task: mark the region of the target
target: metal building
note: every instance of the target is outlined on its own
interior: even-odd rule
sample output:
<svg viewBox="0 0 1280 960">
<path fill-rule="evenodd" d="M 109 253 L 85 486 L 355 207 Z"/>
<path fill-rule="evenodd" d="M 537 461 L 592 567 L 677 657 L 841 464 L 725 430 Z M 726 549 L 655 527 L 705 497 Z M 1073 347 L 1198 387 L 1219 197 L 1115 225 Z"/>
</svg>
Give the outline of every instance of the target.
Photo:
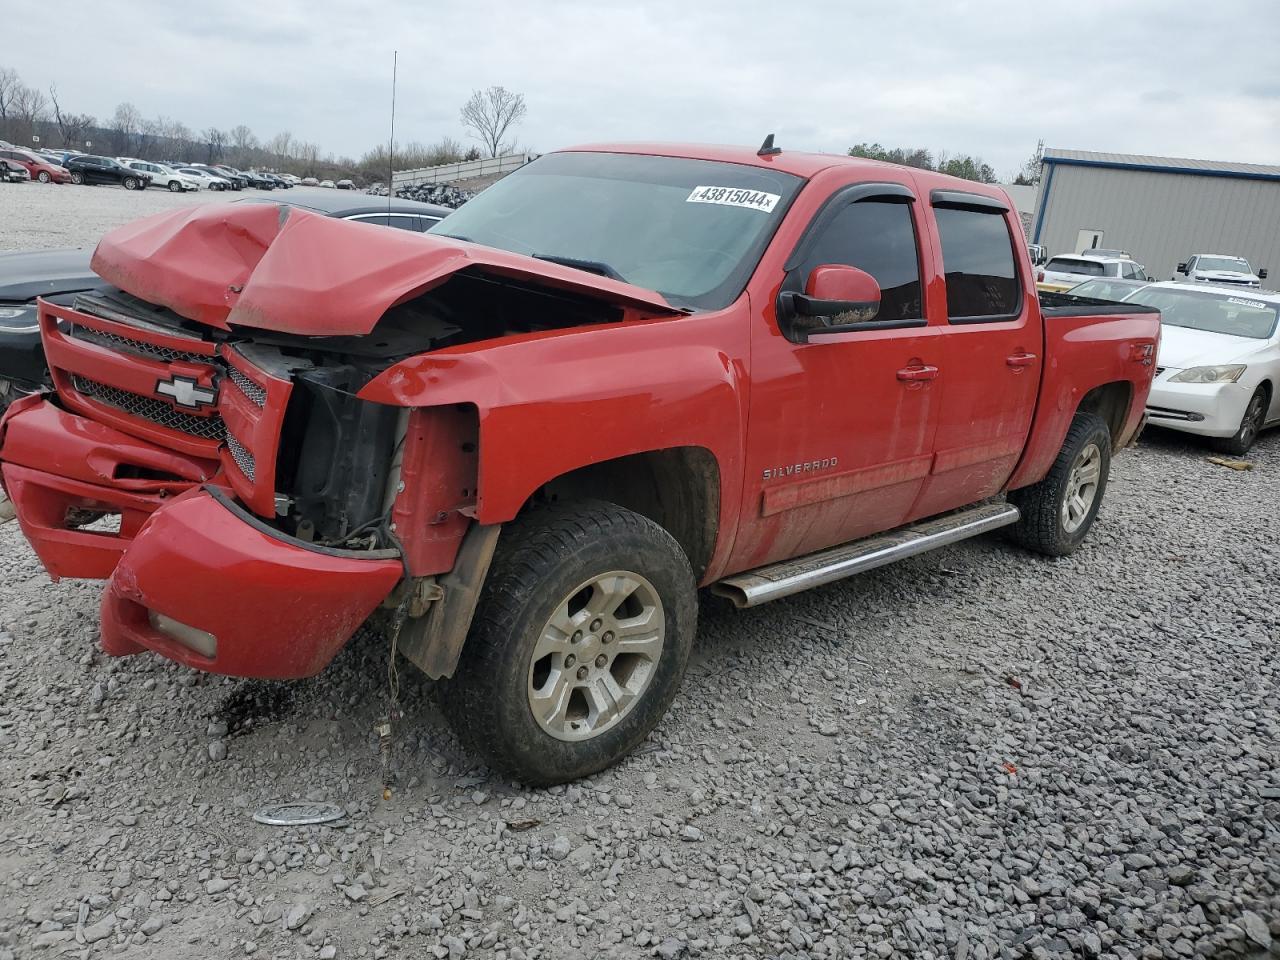
<svg viewBox="0 0 1280 960">
<path fill-rule="evenodd" d="M 1280 166 L 1233 163 L 1045 148 L 1030 241 L 1046 245 L 1050 255 L 1079 252 L 1090 247 L 1124 249 L 1146 266 L 1150 277 L 1171 279 L 1178 263 L 1197 253 L 1245 256 L 1255 269 L 1267 267 L 1272 274 L 1263 286 L 1280 286 L 1280 203 Z"/>
</svg>

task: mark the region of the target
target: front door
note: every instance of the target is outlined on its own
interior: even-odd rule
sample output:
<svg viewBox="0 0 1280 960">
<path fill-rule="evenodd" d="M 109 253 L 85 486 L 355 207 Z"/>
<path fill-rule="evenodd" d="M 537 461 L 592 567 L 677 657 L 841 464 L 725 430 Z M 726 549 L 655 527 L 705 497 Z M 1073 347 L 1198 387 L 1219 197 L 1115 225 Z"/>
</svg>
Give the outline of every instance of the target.
<svg viewBox="0 0 1280 960">
<path fill-rule="evenodd" d="M 945 279 L 945 289 L 936 291 L 947 320 L 947 335 L 940 338 L 944 376 L 940 378 L 941 406 L 937 429 L 934 464 L 912 518 L 933 515 L 995 495 L 1003 488 L 1022 454 L 1033 417 L 1044 360 L 1043 330 L 1037 300 L 1025 293 L 1024 260 L 1020 248 L 1022 232 L 1014 213 L 989 197 L 949 191 L 934 193 L 930 212 L 941 240 L 933 268 Z"/>
<path fill-rule="evenodd" d="M 847 332 L 811 336 L 808 343 L 792 343 L 779 328 L 774 304 L 753 304 L 752 379 L 743 506 L 729 571 L 739 571 L 840 543 L 896 526 L 906 519 L 929 472 L 939 405 L 937 376 L 940 326 L 930 326 L 922 296 L 919 200 L 906 184 L 858 184 L 840 191 L 820 210 L 788 261 L 783 290 L 802 290 L 814 266 L 846 263 L 874 275 L 883 292 L 878 317 Z"/>
</svg>

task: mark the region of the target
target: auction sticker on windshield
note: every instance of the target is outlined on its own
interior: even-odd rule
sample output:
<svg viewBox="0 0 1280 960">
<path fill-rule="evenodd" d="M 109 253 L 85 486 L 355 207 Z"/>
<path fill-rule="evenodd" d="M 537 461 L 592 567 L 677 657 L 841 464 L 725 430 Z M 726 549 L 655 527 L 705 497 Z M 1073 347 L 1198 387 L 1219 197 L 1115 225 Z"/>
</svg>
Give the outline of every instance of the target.
<svg viewBox="0 0 1280 960">
<path fill-rule="evenodd" d="M 767 213 L 771 213 L 780 199 L 780 195 L 747 189 L 715 186 L 696 186 L 685 201 L 691 203 L 707 203 L 748 208 Z"/>
</svg>

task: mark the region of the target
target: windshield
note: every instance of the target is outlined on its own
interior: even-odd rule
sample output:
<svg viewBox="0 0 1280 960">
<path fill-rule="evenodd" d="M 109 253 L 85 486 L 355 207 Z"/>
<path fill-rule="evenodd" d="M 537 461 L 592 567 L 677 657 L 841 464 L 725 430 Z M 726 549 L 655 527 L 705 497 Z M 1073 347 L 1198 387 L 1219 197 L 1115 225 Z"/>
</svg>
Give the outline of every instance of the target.
<svg viewBox="0 0 1280 960">
<path fill-rule="evenodd" d="M 1256 339 L 1266 339 L 1274 332 L 1277 320 L 1277 304 L 1247 297 L 1209 291 L 1146 287 L 1136 292 L 1126 300 L 1156 307 L 1161 311 L 1161 323 L 1169 325 Z"/>
<path fill-rule="evenodd" d="M 1195 270 L 1200 271 L 1223 271 L 1247 273 L 1252 272 L 1247 261 L 1239 258 L 1202 256 L 1197 259 Z"/>
<path fill-rule="evenodd" d="M 546 155 L 491 186 L 427 232 L 555 261 L 659 291 L 674 305 L 698 309 L 719 309 L 736 299 L 803 180 L 789 174 L 751 166 L 680 158 L 601 153 L 563 153 Z"/>
<path fill-rule="evenodd" d="M 1105 265 L 1098 261 L 1080 259 L 1052 258 L 1045 266 L 1046 271 L 1092 276 L 1106 276 Z"/>
</svg>

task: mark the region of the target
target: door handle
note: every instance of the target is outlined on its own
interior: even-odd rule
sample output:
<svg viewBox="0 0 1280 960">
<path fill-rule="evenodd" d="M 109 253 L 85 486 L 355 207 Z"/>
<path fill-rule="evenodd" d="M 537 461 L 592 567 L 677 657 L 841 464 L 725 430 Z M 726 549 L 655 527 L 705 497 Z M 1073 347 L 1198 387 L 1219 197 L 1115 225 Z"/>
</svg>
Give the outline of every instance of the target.
<svg viewBox="0 0 1280 960">
<path fill-rule="evenodd" d="M 916 382 L 932 380 L 937 378 L 940 370 L 935 366 L 922 364 L 905 367 L 897 371 L 897 379 L 906 382 Z"/>
<path fill-rule="evenodd" d="M 1025 352 L 1012 355 L 1006 358 L 1007 365 L 1014 368 L 1022 368 L 1031 366 L 1035 363 L 1037 358 L 1035 354 Z"/>
</svg>

